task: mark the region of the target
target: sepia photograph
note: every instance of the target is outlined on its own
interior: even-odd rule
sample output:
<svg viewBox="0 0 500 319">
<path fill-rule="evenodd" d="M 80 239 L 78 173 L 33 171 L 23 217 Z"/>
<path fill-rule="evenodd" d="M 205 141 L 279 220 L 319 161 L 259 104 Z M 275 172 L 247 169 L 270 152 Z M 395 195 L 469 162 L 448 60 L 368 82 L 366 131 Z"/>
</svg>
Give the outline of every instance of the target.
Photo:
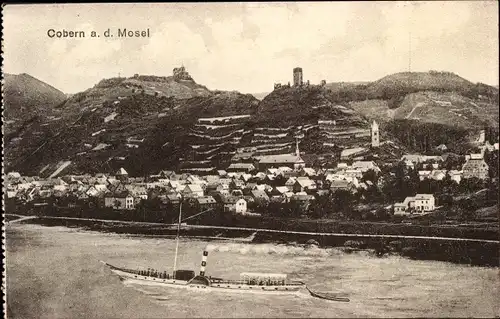
<svg viewBox="0 0 500 319">
<path fill-rule="evenodd" d="M 25 4 L 2 5 L 2 70 L 3 310 L 6 318 L 461 318 L 500 318 L 499 103 L 499 3 L 493 0 L 468 1 L 389 1 Z"/>
</svg>

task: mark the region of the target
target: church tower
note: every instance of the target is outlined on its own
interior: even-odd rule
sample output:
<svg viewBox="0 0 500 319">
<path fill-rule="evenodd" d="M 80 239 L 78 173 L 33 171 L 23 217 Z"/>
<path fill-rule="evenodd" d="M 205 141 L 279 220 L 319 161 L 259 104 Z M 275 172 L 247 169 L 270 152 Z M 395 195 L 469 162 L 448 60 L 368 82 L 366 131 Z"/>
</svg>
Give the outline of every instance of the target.
<svg viewBox="0 0 500 319">
<path fill-rule="evenodd" d="M 485 143 L 486 139 L 486 133 L 484 129 L 482 130 L 480 130 L 479 138 L 477 139 L 478 143 L 483 144 Z"/>
<path fill-rule="evenodd" d="M 374 120 L 371 126 L 371 146 L 374 147 L 379 147 L 380 145 L 379 127 L 376 121 Z"/>
<path fill-rule="evenodd" d="M 298 137 L 296 140 L 296 152 L 295 152 L 297 157 L 300 157 L 299 142 Z"/>
</svg>

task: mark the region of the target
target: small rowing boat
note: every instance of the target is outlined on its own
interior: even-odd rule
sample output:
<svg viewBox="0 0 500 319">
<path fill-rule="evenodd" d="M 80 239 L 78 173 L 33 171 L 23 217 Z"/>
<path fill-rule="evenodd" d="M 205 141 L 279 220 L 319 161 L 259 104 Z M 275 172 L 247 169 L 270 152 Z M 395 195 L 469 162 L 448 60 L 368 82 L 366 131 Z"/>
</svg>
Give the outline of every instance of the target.
<svg viewBox="0 0 500 319">
<path fill-rule="evenodd" d="M 350 299 L 340 294 L 334 293 L 325 293 L 315 292 L 311 291 L 307 286 L 305 287 L 311 295 L 312 296 L 318 298 L 327 300 L 344 302 L 348 302 L 351 300 Z"/>
</svg>

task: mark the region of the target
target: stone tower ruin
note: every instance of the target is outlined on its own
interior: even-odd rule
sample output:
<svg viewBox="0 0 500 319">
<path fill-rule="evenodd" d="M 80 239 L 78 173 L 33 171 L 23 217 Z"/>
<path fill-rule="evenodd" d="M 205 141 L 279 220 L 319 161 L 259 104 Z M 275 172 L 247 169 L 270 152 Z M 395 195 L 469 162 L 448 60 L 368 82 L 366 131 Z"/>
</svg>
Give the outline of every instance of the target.
<svg viewBox="0 0 500 319">
<path fill-rule="evenodd" d="M 293 85 L 296 86 L 302 86 L 303 82 L 303 73 L 302 68 L 298 67 L 297 67 L 293 69 Z"/>
</svg>

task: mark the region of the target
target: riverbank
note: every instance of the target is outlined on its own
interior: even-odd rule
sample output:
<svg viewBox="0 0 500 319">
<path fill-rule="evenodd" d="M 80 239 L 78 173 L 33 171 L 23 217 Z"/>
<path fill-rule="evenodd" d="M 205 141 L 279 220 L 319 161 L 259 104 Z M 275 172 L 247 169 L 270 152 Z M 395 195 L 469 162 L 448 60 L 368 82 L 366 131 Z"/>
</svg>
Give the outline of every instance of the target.
<svg viewBox="0 0 500 319">
<path fill-rule="evenodd" d="M 481 239 L 401 235 L 313 232 L 305 232 L 292 230 L 266 229 L 204 225 L 190 225 L 181 227 L 181 236 L 194 238 L 213 239 L 223 239 L 223 238 L 256 243 L 277 243 L 293 245 L 303 245 L 314 240 L 321 247 L 342 247 L 346 253 L 356 250 L 363 249 L 372 250 L 380 256 L 387 254 L 396 254 L 414 259 L 446 261 L 455 263 L 485 266 L 499 266 L 499 249 L 500 245 L 498 240 L 481 240 Z M 170 224 L 94 219 L 85 219 L 62 217 L 35 217 L 31 219 L 24 219 L 21 223 L 30 223 L 48 226 L 62 226 L 94 231 L 133 235 L 174 237 L 177 231 L 176 226 Z"/>
</svg>

